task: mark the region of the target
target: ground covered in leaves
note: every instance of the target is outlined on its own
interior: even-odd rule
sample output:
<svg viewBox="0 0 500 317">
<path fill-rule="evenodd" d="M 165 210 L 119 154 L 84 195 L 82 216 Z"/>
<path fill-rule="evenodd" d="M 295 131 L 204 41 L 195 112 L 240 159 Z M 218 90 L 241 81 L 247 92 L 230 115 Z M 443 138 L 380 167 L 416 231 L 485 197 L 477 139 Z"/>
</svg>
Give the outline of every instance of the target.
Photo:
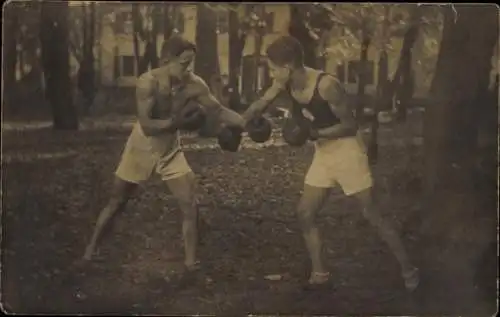
<svg viewBox="0 0 500 317">
<path fill-rule="evenodd" d="M 282 144 L 278 131 L 266 147 L 257 148 L 247 141 L 239 153 L 225 153 L 212 144 L 215 140 L 184 138 L 188 160 L 199 178 L 199 196 L 202 215 L 211 225 L 200 249 L 200 256 L 206 269 L 193 288 L 176 288 L 175 277 L 182 264 L 181 214 L 163 183 L 155 176 L 129 204 L 125 213 L 118 216 L 111 234 L 104 240 L 94 261 L 84 269 L 72 266 L 81 256 L 99 211 L 105 204 L 115 168 L 128 133 L 128 127 L 115 128 L 105 126 L 77 132 L 56 132 L 46 128 L 4 132 L 2 166 L 3 205 L 2 303 L 7 310 L 19 313 L 33 313 L 194 314 L 238 315 L 247 314 L 368 314 L 372 315 L 431 314 L 471 311 L 473 304 L 467 299 L 454 297 L 445 290 L 438 295 L 424 296 L 432 289 L 422 289 L 412 295 L 404 291 L 397 262 L 361 215 L 355 203 L 336 191 L 330 198 L 318 220 L 323 233 L 327 264 L 333 274 L 335 287 L 318 291 L 306 291 L 302 287 L 309 266 L 300 232 L 295 220 L 294 208 L 299 197 L 305 172 L 312 157 L 312 148 L 293 149 Z M 417 129 L 387 128 L 381 132 L 380 162 L 375 169 L 378 200 L 385 215 L 400 231 L 417 203 L 419 159 L 408 159 L 408 142 L 412 143 L 412 153 L 418 158 L 421 148 Z M 405 232 L 404 239 L 411 253 L 415 238 L 411 232 Z M 279 275 L 280 281 L 266 279 L 269 275 Z M 411 134 L 401 138 L 402 130 Z"/>
</svg>

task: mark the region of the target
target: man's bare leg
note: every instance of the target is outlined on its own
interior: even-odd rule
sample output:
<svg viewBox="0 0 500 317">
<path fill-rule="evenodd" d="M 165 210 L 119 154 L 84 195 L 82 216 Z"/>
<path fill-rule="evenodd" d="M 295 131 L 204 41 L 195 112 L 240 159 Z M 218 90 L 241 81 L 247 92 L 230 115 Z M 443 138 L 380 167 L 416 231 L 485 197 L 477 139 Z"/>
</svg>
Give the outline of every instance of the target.
<svg viewBox="0 0 500 317">
<path fill-rule="evenodd" d="M 117 212 L 121 212 L 124 208 L 137 187 L 137 184 L 126 181 L 116 177 L 114 181 L 110 198 L 107 204 L 100 213 L 99 215 L 90 241 L 86 247 L 83 258 L 85 260 L 91 260 L 93 254 L 105 227 L 106 227 L 111 219 Z"/>
<path fill-rule="evenodd" d="M 327 271 L 324 266 L 322 260 L 322 243 L 318 229 L 315 220 L 317 212 L 321 209 L 327 196 L 330 192 L 328 188 L 315 187 L 305 184 L 303 193 L 298 206 L 297 210 L 299 222 L 303 232 L 303 236 L 308 250 L 312 265 L 312 270 L 309 282 L 314 284 L 323 282 L 324 278 L 320 277 L 327 277 Z M 323 281 L 319 281 L 320 278 Z"/>
<path fill-rule="evenodd" d="M 167 184 L 171 192 L 178 202 L 180 208 L 183 213 L 182 231 L 185 255 L 184 263 L 187 268 L 193 268 L 197 262 L 196 259 L 196 255 L 198 240 L 198 209 L 195 195 L 196 183 L 194 174 L 190 172 L 179 177 L 167 180 Z"/>
<path fill-rule="evenodd" d="M 389 247 L 400 264 L 402 270 L 402 274 L 407 288 L 411 290 L 417 287 L 418 281 L 417 269 L 412 264 L 404 246 L 396 230 L 386 221 L 383 218 L 373 203 L 371 188 L 352 195 L 359 201 L 360 205 L 361 204 L 363 216 L 377 229 L 379 235 Z"/>
</svg>

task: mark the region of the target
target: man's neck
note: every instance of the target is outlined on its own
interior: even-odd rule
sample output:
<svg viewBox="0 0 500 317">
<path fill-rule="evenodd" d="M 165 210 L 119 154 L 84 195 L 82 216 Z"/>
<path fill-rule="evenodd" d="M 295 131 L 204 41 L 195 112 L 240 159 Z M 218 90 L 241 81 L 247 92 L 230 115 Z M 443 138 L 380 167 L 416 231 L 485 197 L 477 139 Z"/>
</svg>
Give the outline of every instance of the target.
<svg viewBox="0 0 500 317">
<path fill-rule="evenodd" d="M 291 88 L 295 90 L 301 90 L 305 88 L 306 86 L 307 80 L 307 76 L 306 69 L 304 66 L 303 68 L 299 68 L 294 70 L 292 75 L 291 78 Z"/>
<path fill-rule="evenodd" d="M 181 88 L 185 86 L 187 82 L 188 78 L 188 76 L 186 76 L 182 78 L 177 78 L 179 77 L 169 75 L 170 81 L 172 88 Z"/>
</svg>

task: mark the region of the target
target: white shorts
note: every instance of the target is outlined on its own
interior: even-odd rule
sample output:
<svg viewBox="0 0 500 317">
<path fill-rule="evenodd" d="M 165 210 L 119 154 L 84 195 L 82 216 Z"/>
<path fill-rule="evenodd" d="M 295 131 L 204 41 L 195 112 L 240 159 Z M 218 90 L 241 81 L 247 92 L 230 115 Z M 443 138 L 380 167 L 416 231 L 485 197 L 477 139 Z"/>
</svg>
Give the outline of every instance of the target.
<svg viewBox="0 0 500 317">
<path fill-rule="evenodd" d="M 351 195 L 373 187 L 373 181 L 369 165 L 365 147 L 360 135 L 356 137 L 352 137 L 335 140 L 321 140 L 315 143 L 315 152 L 312 163 L 305 177 L 305 184 L 316 187 L 325 188 L 340 186 L 346 195 Z"/>
<path fill-rule="evenodd" d="M 143 149 L 130 144 L 126 144 L 121 160 L 115 173 L 117 177 L 129 182 L 139 184 L 149 179 L 154 171 L 159 174 L 162 180 L 166 181 L 177 178 L 192 172 L 192 171 L 181 149 L 177 148 L 165 155 L 160 156 L 147 149 Z"/>
</svg>

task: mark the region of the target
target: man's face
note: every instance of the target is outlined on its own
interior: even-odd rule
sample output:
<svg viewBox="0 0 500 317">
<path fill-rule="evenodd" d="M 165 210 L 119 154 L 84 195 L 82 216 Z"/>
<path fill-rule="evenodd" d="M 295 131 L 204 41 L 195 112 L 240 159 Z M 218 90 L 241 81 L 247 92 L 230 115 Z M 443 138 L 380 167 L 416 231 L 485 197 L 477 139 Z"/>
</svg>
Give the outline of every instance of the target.
<svg viewBox="0 0 500 317">
<path fill-rule="evenodd" d="M 279 66 L 275 64 L 270 60 L 268 60 L 268 61 L 270 76 L 273 79 L 277 82 L 282 84 L 286 84 L 290 79 L 291 73 L 291 68 L 288 66 Z"/>
<path fill-rule="evenodd" d="M 180 79 L 184 78 L 191 71 L 192 65 L 195 57 L 195 53 L 193 50 L 184 51 L 181 55 L 170 60 L 169 65 L 170 75 L 175 78 Z"/>
</svg>

